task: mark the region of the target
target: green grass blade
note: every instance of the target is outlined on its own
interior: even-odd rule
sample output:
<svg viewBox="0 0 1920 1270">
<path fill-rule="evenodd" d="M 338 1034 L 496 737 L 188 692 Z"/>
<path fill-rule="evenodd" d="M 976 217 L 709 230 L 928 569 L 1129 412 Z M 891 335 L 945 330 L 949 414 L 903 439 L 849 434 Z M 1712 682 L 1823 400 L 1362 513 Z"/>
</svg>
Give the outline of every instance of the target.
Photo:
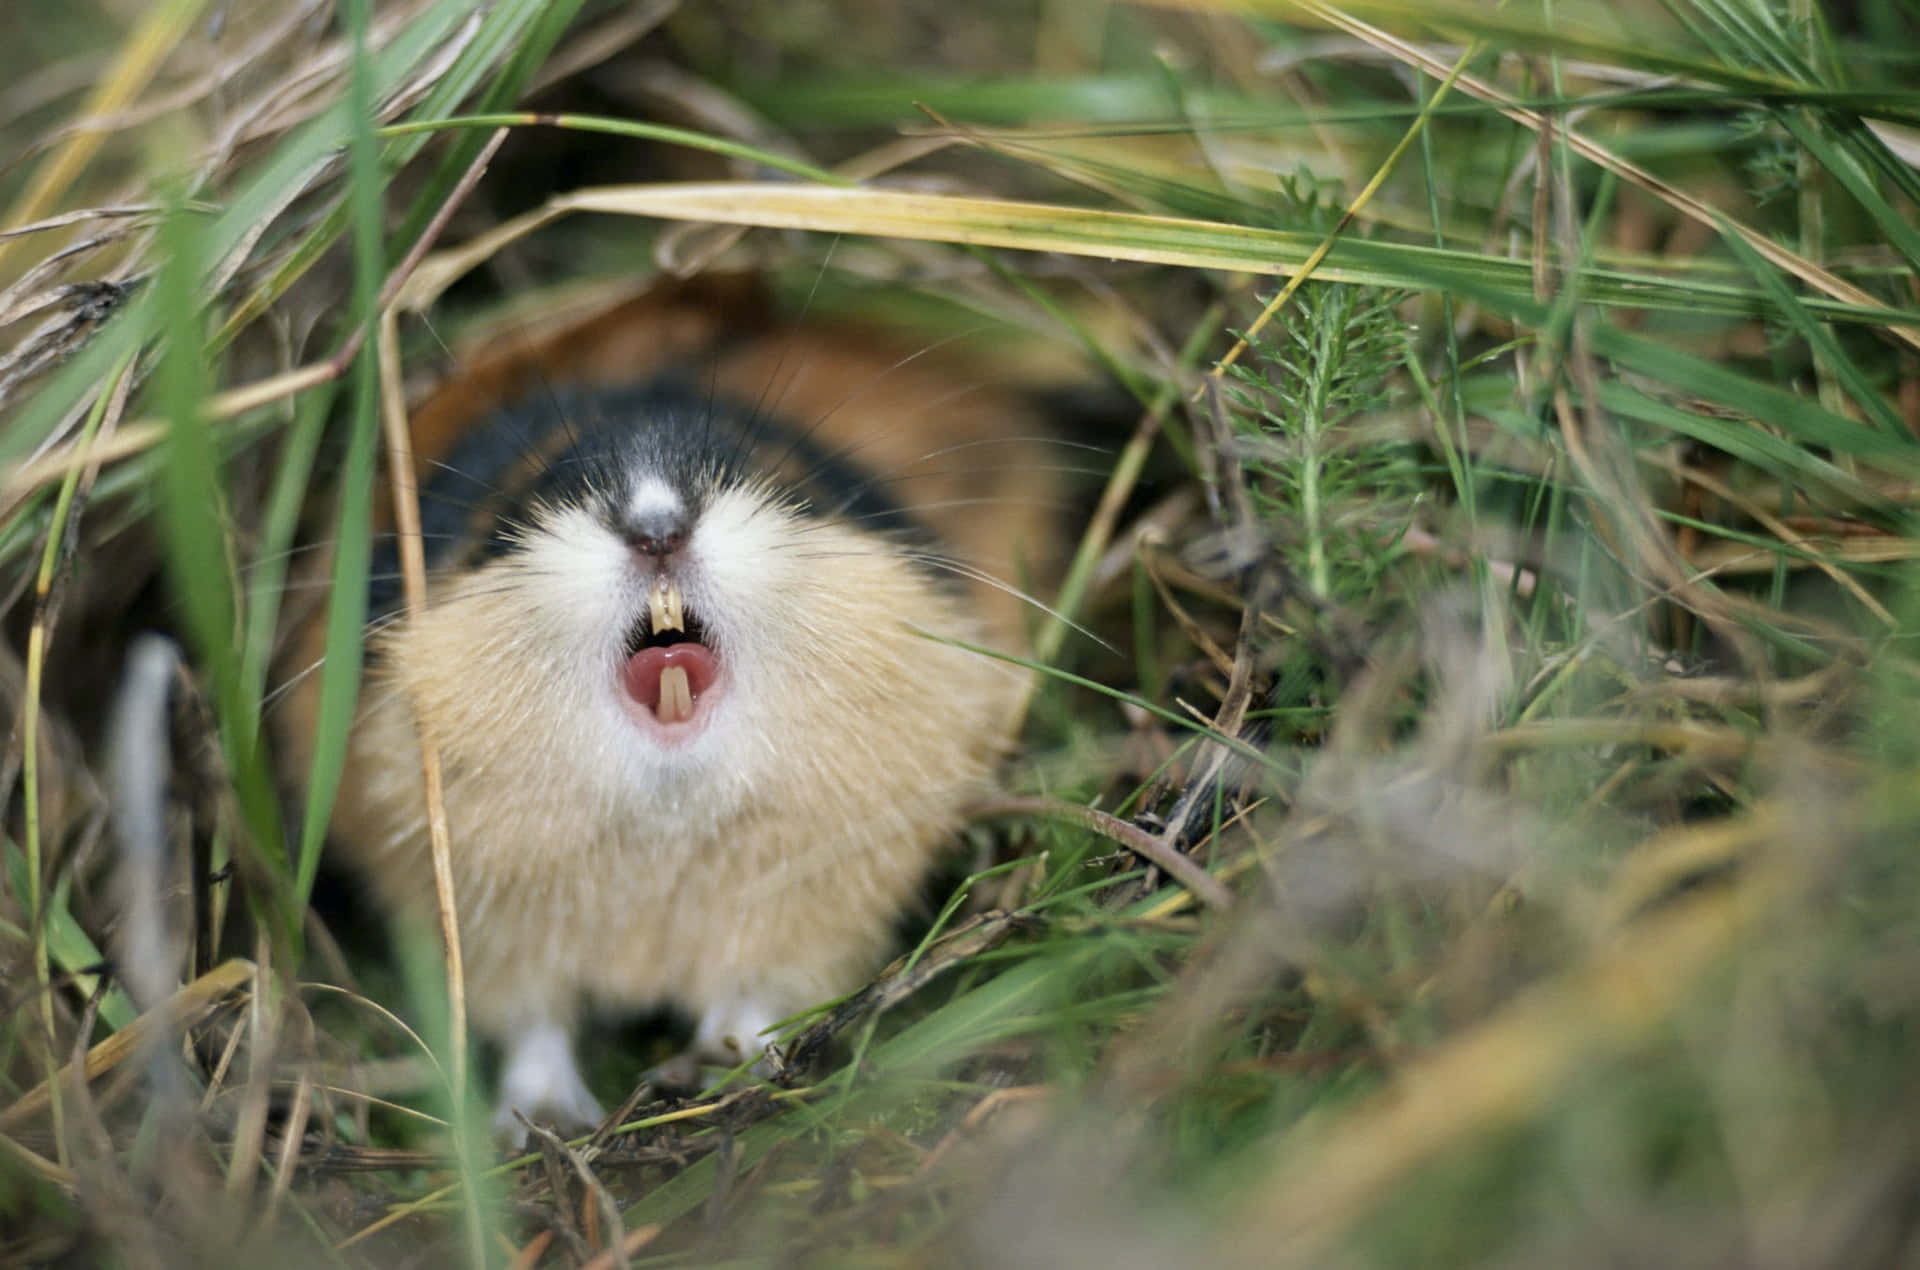
<svg viewBox="0 0 1920 1270">
<path fill-rule="evenodd" d="M 1871 175 L 1860 167 L 1851 146 L 1844 150 L 1833 144 L 1813 121 L 1795 111 L 1783 111 L 1777 116 L 1790 133 L 1855 200 L 1867 212 L 1886 241 L 1903 257 L 1909 269 L 1920 274 L 1920 232 L 1910 219 L 1911 213 L 1903 214 L 1889 204 L 1876 185 Z M 1891 165 L 1897 170 L 1910 171 L 1894 160 Z"/>
<path fill-rule="evenodd" d="M 357 58 L 349 96 L 357 120 L 349 149 L 348 206 L 353 233 L 352 325 L 366 338 L 349 373 L 346 456 L 339 479 L 339 499 L 318 706 L 295 876 L 295 894 L 303 905 L 311 893 L 346 758 L 348 740 L 359 695 L 371 560 L 373 480 L 379 430 L 378 368 L 373 334 L 385 261 L 381 222 L 381 179 L 370 114 L 372 102 L 368 77 Z M 365 13 L 358 2 L 350 7 L 357 21 L 356 40 L 364 38 Z"/>
<path fill-rule="evenodd" d="M 277 794 L 242 683 L 240 660 L 240 612 L 230 558 L 221 462 L 202 408 L 207 394 L 206 370 L 200 353 L 204 328 L 197 289 L 202 263 L 203 227 L 195 217 L 176 209 L 163 221 L 164 262 L 155 283 L 155 299 L 167 336 L 156 384 L 158 399 L 169 421 L 161 479 L 161 518 L 172 590 L 181 607 L 188 636 L 205 675 L 233 783 L 247 826 L 247 844 L 261 878 L 268 927 L 289 946 L 299 937 L 298 906 L 290 905 L 285 888 L 287 868 Z"/>
<path fill-rule="evenodd" d="M 335 395 L 330 385 L 304 395 L 294 406 L 294 421 L 286 431 L 261 523 L 258 548 L 250 567 L 247 591 L 247 624 L 243 655 L 243 686 L 250 714 L 264 714 L 267 681 L 280 624 L 284 588 L 291 569 L 294 542 L 307 499 L 314 462 Z"/>
<path fill-rule="evenodd" d="M 53 964 L 59 967 L 83 996 L 91 996 L 98 988 L 99 972 L 107 960 L 70 909 L 70 881 L 63 876 L 50 892 L 42 908 L 48 954 Z M 123 989 L 117 986 L 108 989 L 100 1001 L 99 1016 L 113 1031 L 126 1027 L 138 1013 Z M 19 846 L 10 839 L 5 842 L 5 865 L 13 895 L 28 896 L 32 890 L 27 873 L 28 863 Z M 27 939 L 27 932 L 18 931 L 19 938 Z"/>
<path fill-rule="evenodd" d="M 1830 331 L 1807 311 L 1780 273 L 1737 234 L 1725 232 L 1722 242 L 1744 263 L 1773 298 L 1782 317 L 1809 346 L 1817 358 L 1831 370 L 1855 402 L 1878 427 L 1892 434 L 1905 434 L 1905 429 L 1898 415 L 1882 393 L 1876 389 L 1860 366 L 1845 351 Z"/>
</svg>

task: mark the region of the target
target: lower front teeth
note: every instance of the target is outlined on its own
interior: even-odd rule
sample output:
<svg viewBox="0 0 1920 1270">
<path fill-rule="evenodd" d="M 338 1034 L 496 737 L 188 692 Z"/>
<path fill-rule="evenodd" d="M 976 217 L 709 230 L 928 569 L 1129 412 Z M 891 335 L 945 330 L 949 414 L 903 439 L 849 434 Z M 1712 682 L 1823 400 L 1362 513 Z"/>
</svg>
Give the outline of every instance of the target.
<svg viewBox="0 0 1920 1270">
<path fill-rule="evenodd" d="M 657 708 L 657 718 L 664 723 L 679 723 L 691 718 L 693 713 L 693 705 L 688 674 L 683 666 L 670 666 L 662 670 L 659 682 L 659 702 Z"/>
</svg>

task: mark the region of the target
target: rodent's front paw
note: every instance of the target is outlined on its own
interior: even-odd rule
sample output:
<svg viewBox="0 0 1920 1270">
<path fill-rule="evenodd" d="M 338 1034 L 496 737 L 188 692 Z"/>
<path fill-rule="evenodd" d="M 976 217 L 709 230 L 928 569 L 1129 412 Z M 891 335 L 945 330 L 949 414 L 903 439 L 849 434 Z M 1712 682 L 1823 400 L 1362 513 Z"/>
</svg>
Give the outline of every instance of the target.
<svg viewBox="0 0 1920 1270">
<path fill-rule="evenodd" d="M 691 1050 L 696 1057 L 730 1068 L 752 1059 L 763 1059 L 769 1046 L 773 1044 L 772 1027 L 783 1015 L 759 1000 L 748 996 L 711 1005 L 701 1018 Z"/>
<path fill-rule="evenodd" d="M 771 1027 L 781 1016 L 755 998 L 742 998 L 713 1004 L 703 1014 L 692 1044 L 686 1050 L 651 1069 L 648 1079 L 668 1089 L 695 1090 L 707 1087 L 702 1075 L 703 1065 L 732 1069 L 754 1058 L 753 1075 L 767 1079 L 785 1069 L 774 1054 Z"/>
<path fill-rule="evenodd" d="M 527 1132 L 520 1118 L 568 1131 L 589 1129 L 601 1123 L 605 1113 L 586 1086 L 578 1070 L 565 1029 L 556 1024 L 540 1024 L 525 1031 L 512 1041 L 493 1121 L 496 1137 L 515 1151 L 525 1146 Z"/>
<path fill-rule="evenodd" d="M 677 1091 L 698 1092 L 711 1087 L 703 1075 L 703 1067 L 737 1067 L 741 1058 L 736 1051 L 730 1050 L 718 1057 L 690 1047 L 647 1071 L 646 1079 L 660 1088 Z M 754 1077 L 765 1080 L 777 1080 L 788 1070 L 776 1046 L 769 1045 L 764 1048 L 750 1070 Z"/>
</svg>

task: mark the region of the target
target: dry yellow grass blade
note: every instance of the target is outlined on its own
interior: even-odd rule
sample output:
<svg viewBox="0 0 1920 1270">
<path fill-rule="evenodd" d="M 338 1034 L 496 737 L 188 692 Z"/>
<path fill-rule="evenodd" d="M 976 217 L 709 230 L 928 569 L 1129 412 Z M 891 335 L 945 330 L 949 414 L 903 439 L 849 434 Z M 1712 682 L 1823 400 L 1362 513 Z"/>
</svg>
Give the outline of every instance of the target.
<svg viewBox="0 0 1920 1270">
<path fill-rule="evenodd" d="M 1920 541 L 1905 537 L 1862 536 L 1840 539 L 1803 538 L 1792 544 L 1811 554 L 1804 556 L 1782 553 L 1778 548 L 1731 541 L 1718 541 L 1701 546 L 1688 555 L 1690 563 L 1699 570 L 1727 574 L 1770 573 L 1779 562 L 1789 569 L 1816 567 L 1832 574 L 1834 562 L 1858 565 L 1887 564 L 1920 558 Z M 1876 616 L 1886 610 L 1875 602 Z"/>
<path fill-rule="evenodd" d="M 1596 717 L 1560 719 L 1523 723 L 1489 734 L 1487 744 L 1501 750 L 1530 749 L 1545 747 L 1584 748 L 1605 745 L 1642 745 L 1683 753 L 1697 760 L 1742 759 L 1767 743 L 1766 739 L 1729 727 L 1693 723 L 1646 722 L 1623 718 Z"/>
<path fill-rule="evenodd" d="M 463 959 L 452 873 L 450 833 L 445 807 L 441 762 L 434 722 L 421 702 L 414 701 L 415 728 L 418 735 L 438 914 L 443 941 L 449 1013 L 449 1081 L 457 1135 L 463 1131 L 458 1109 L 464 1107 L 467 1084 L 467 1009 Z M 381 314 L 377 346 L 381 420 L 388 449 L 389 478 L 402 565 L 406 618 L 417 621 L 427 605 L 424 551 L 412 443 L 401 376 L 396 310 L 390 307 Z"/>
<path fill-rule="evenodd" d="M 1674 893 L 1688 881 L 1739 865 L 1761 842 L 1763 835 L 1755 832 L 1753 817 L 1704 823 L 1658 833 L 1636 846 L 1620 861 L 1600 903 L 1601 918 L 1607 927 L 1622 926 L 1647 907 Z"/>
<path fill-rule="evenodd" d="M 88 463 L 112 464 L 151 449 L 167 436 L 167 425 L 158 419 L 142 418 L 125 423 L 109 438 L 95 445 L 89 454 L 76 442 L 63 443 L 39 457 L 19 465 L 0 482 L 0 517 L 10 516 L 21 500 L 42 486 L 58 481 Z M 342 368 L 337 359 L 300 367 L 251 384 L 219 393 L 209 399 L 204 410 L 210 421 L 230 419 L 340 377 Z"/>
<path fill-rule="evenodd" d="M 1397 1072 L 1387 1087 L 1344 1114 L 1307 1122 L 1285 1140 L 1285 1161 L 1248 1192 L 1220 1262 L 1250 1265 L 1314 1263 L 1357 1222 L 1421 1168 L 1528 1120 L 1585 1064 L 1634 1050 L 1654 1036 L 1708 974 L 1725 961 L 1786 890 L 1782 867 L 1755 863 L 1739 883 L 1705 893 L 1634 923 L 1567 975 L 1523 993 L 1490 1021 L 1435 1049 Z M 1763 844 L 1782 830 L 1778 808 L 1761 808 L 1733 826 L 1713 825 L 1664 836 L 1710 836 L 1714 852 Z"/>
<path fill-rule="evenodd" d="M 397 297 L 401 309 L 423 311 L 456 279 L 512 242 L 568 215 L 588 212 L 894 238 L 1033 251 L 1057 251 L 1110 259 L 1286 276 L 1295 270 L 1288 258 L 1299 255 L 1297 242 L 1267 231 L 1183 218 L 1138 215 L 1018 201 L 786 183 L 731 182 L 727 183 L 680 183 L 591 188 L 564 194 L 454 250 L 426 260 Z M 1329 281 L 1375 282 L 1375 277 L 1342 267 L 1321 265 L 1315 275 Z M 1223 238 L 1243 244 L 1229 249 Z"/>
<path fill-rule="evenodd" d="M 74 179 L 83 171 L 111 131 L 87 127 L 87 121 L 115 114 L 129 105 L 148 84 L 167 56 L 173 51 L 203 7 L 205 0 L 164 0 L 151 9 L 120 50 L 119 55 L 83 107 L 78 126 L 65 143 L 44 163 L 6 216 L 4 224 L 17 227 L 42 218 L 56 204 Z M 4 279 L 6 259 L 15 247 L 16 241 L 0 241 L 0 279 Z"/>
<path fill-rule="evenodd" d="M 23 1169 L 67 1190 L 73 1190 L 78 1184 L 77 1176 L 70 1170 L 50 1161 L 8 1138 L 0 1137 L 0 1156 L 11 1160 Z"/>
<path fill-rule="evenodd" d="M 1051 251 L 1198 268 L 1215 268 L 1274 275 L 1290 275 L 1294 266 L 1258 250 L 1266 232 L 1193 219 L 1132 214 L 1006 200 L 920 194 L 896 191 L 764 183 L 688 184 L 585 189 L 556 199 L 548 208 L 552 213 L 593 212 L 716 221 L 765 227 L 867 235 L 1022 250 Z M 1350 270 L 1321 266 L 1318 276 L 1333 281 L 1372 281 Z M 1244 248 L 1222 249 L 1221 235 L 1245 236 Z"/>
<path fill-rule="evenodd" d="M 176 991 L 167 1001 L 92 1047 L 84 1058 L 81 1077 L 89 1082 L 139 1053 L 156 1027 L 186 1028 L 203 1018 L 235 992 L 251 982 L 256 972 L 253 962 L 237 958 L 224 963 Z M 48 1106 L 52 1095 L 48 1083 L 42 1082 L 0 1113 L 0 1132 L 9 1131 L 28 1121 Z M 56 1079 L 64 1084 L 75 1079 L 71 1064 L 59 1072 Z"/>
</svg>

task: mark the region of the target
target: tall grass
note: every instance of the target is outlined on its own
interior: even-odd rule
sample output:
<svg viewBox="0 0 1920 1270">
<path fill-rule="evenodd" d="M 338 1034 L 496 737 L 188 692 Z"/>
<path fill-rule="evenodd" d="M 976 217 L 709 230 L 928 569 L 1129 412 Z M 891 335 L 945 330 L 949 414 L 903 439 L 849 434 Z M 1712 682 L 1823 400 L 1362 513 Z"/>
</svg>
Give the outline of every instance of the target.
<svg viewBox="0 0 1920 1270">
<path fill-rule="evenodd" d="M 87 101 L 54 89 L 7 130 L 0 247 L 0 564 L 10 582 L 7 890 L 0 904 L 0 1261 L 103 1257 L 139 1264 L 276 1254 L 338 1265 L 401 1260 L 1050 1264 L 1903 1263 L 1914 1258 L 1916 942 L 1913 506 L 1920 468 L 1920 99 L 1910 90 L 1920 19 L 1897 2 L 1632 4 L 1190 3 L 1182 8 L 702 5 L 642 38 L 651 10 L 423 1 L 325 20 L 168 7 L 95 58 L 109 69 Z M 790 1023 L 790 1077 L 661 1101 L 643 1088 L 610 1132 L 494 1164 L 468 1130 L 458 1010 L 432 951 L 343 967 L 310 905 L 327 798 L 292 815 L 266 753 L 273 659 L 304 537 L 332 546 L 316 789 L 336 782 L 358 675 L 379 438 L 378 352 L 425 352 L 504 291 L 590 280 L 637 242 L 754 267 L 822 312 L 884 316 L 929 342 L 965 330 L 1039 393 L 1099 375 L 1138 401 L 1103 413 L 1108 464 L 1050 616 L 1036 618 L 1041 683 L 1017 758 L 911 950 L 859 994 Z M 172 723 L 173 802 L 116 811 L 159 818 L 180 856 L 179 989 L 162 1001 L 117 996 L 103 681 L 135 631 L 169 629 L 189 650 Z M 677 179 L 544 191 L 530 211 L 480 175 L 496 129 L 540 148 L 627 157 Z M 157 1078 L 152 1036 L 184 1060 L 186 1090 Z M 628 1087 L 644 1059 L 621 1048 L 597 1076 Z M 604 103 L 645 99 L 666 118 L 627 118 Z M 495 168 L 541 169 L 510 141 Z M 60 123 L 119 110 L 112 132 Z M 287 21 L 255 63 L 235 54 Z"/>
</svg>

